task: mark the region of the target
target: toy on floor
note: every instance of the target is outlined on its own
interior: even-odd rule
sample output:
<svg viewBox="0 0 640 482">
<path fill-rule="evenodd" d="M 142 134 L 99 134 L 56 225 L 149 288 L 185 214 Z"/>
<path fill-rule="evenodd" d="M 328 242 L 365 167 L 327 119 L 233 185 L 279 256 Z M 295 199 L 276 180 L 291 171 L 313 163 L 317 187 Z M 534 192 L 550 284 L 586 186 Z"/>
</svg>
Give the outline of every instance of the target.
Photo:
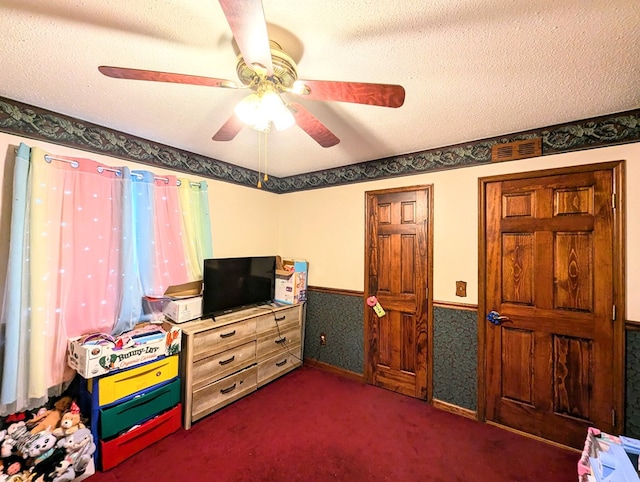
<svg viewBox="0 0 640 482">
<path fill-rule="evenodd" d="M 43 431 L 39 433 L 37 438 L 27 445 L 26 450 L 26 454 L 23 452 L 23 456 L 33 459 L 33 464 L 37 465 L 44 460 L 51 456 L 55 448 L 58 439 L 49 431 Z"/>
<path fill-rule="evenodd" d="M 53 434 L 58 438 L 70 435 L 79 429 L 85 427 L 81 420 L 81 416 L 79 406 L 74 402 L 72 401 L 70 409 L 63 414 L 58 428 L 53 431 Z"/>
<path fill-rule="evenodd" d="M 44 430 L 52 431 L 57 428 L 62 418 L 63 413 L 71 407 L 72 398 L 68 396 L 64 396 L 55 402 L 53 408 L 49 410 L 43 411 L 43 413 L 39 414 L 28 422 L 27 423 L 31 433 L 37 433 Z"/>
<path fill-rule="evenodd" d="M 48 481 L 52 481 L 57 467 L 60 462 L 65 459 L 66 451 L 64 448 L 56 447 L 48 457 L 38 462 L 31 468 L 32 480 L 41 482 Z"/>
<path fill-rule="evenodd" d="M 71 397 L 63 396 L 54 403 L 40 409 L 35 417 L 29 413 L 8 416 L 0 419 L 0 482 L 70 482 L 81 476 L 93 474 L 93 455 L 96 449 L 91 432 L 85 425 L 77 403 Z"/>
<path fill-rule="evenodd" d="M 9 457 L 3 458 L 3 465 L 2 474 L 6 476 L 12 476 L 21 473 L 25 469 L 26 463 L 25 459 L 18 455 L 10 455 Z"/>
<path fill-rule="evenodd" d="M 67 457 L 71 462 L 73 468 L 77 476 L 84 473 L 96 449 L 91 432 L 88 428 L 80 428 L 72 434 L 60 439 L 57 444 L 58 447 L 65 448 L 67 452 Z"/>
</svg>

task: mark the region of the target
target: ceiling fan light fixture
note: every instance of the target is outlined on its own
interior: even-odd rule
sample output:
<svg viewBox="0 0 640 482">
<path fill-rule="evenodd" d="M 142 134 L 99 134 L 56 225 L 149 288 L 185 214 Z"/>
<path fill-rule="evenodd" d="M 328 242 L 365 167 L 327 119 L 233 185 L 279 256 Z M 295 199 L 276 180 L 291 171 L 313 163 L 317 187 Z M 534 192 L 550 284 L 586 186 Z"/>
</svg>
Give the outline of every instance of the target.
<svg viewBox="0 0 640 482">
<path fill-rule="evenodd" d="M 292 113 L 286 105 L 282 102 L 281 107 L 277 113 L 272 119 L 272 121 L 277 131 L 285 130 L 291 127 L 295 124 L 295 119 Z"/>
<path fill-rule="evenodd" d="M 243 122 L 254 129 L 264 132 L 269 132 L 272 123 L 277 130 L 283 130 L 295 125 L 295 118 L 273 86 L 268 83 L 260 86 L 256 92 L 249 95 L 240 101 L 234 109 L 236 116 Z"/>
</svg>

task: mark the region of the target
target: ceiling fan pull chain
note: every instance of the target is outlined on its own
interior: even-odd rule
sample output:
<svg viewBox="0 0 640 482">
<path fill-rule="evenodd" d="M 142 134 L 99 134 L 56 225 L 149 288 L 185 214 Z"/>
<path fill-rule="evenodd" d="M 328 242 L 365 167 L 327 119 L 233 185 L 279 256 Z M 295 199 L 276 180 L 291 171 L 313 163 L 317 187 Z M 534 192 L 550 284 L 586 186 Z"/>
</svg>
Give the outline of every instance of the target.
<svg viewBox="0 0 640 482">
<path fill-rule="evenodd" d="M 267 130 L 264 134 L 264 146 L 265 144 L 264 153 L 264 182 L 268 181 L 268 176 L 267 172 L 268 164 L 268 142 L 267 144 L 268 136 L 268 132 Z"/>
<path fill-rule="evenodd" d="M 262 131 L 258 131 L 259 138 L 258 141 L 258 178 L 257 187 L 260 188 L 262 187 L 261 178 L 261 169 L 262 141 Z"/>
</svg>

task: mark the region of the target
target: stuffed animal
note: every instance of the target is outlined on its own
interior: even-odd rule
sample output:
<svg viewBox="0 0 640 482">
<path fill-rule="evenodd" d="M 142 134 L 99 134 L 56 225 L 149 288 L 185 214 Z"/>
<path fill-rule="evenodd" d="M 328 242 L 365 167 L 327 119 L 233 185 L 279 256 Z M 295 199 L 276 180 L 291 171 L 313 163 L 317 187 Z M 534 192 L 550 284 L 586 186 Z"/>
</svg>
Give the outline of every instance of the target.
<svg viewBox="0 0 640 482">
<path fill-rule="evenodd" d="M 33 481 L 42 480 L 51 480 L 58 464 L 66 457 L 66 449 L 57 446 L 48 457 L 39 461 L 31 468 L 32 478 Z"/>
<path fill-rule="evenodd" d="M 8 476 L 12 476 L 22 472 L 25 468 L 26 463 L 24 459 L 18 455 L 12 455 L 3 459 L 3 473 Z"/>
<path fill-rule="evenodd" d="M 51 456 L 55 448 L 57 441 L 56 437 L 50 431 L 42 431 L 44 432 L 39 432 L 38 437 L 29 444 L 26 448 L 26 453 L 22 455 L 33 459 L 33 464 L 36 465 Z"/>
<path fill-rule="evenodd" d="M 71 406 L 72 398 L 68 396 L 62 397 L 54 403 L 54 407 L 39 414 L 28 422 L 28 426 L 31 427 L 30 432 L 33 433 L 37 433 L 44 430 L 52 431 L 57 428 L 64 412 L 68 410 Z"/>
<path fill-rule="evenodd" d="M 0 449 L 3 458 L 13 454 L 17 454 L 26 456 L 25 452 L 26 448 L 37 435 L 31 434 L 28 430 L 24 421 L 11 423 L 7 429 L 7 433 Z"/>
<path fill-rule="evenodd" d="M 0 446 L 0 457 L 4 458 L 17 454 L 18 450 L 16 446 L 16 440 L 10 437 L 5 437 L 2 442 Z"/>
<path fill-rule="evenodd" d="M 54 430 L 53 433 L 58 438 L 70 435 L 80 428 L 85 428 L 85 425 L 81 421 L 80 411 L 78 405 L 74 402 L 72 402 L 70 409 L 63 414 L 59 427 Z"/>
<path fill-rule="evenodd" d="M 50 479 L 51 482 L 70 482 L 76 478 L 75 470 L 73 468 L 71 464 L 71 459 L 64 457 L 56 466 L 53 474 L 53 478 Z M 46 482 L 50 481 L 45 478 Z"/>
<path fill-rule="evenodd" d="M 79 476 L 83 474 L 91 460 L 92 456 L 96 449 L 91 432 L 88 428 L 80 428 L 72 434 L 58 440 L 57 446 L 66 449 L 67 455 L 71 462 L 76 475 Z"/>
</svg>

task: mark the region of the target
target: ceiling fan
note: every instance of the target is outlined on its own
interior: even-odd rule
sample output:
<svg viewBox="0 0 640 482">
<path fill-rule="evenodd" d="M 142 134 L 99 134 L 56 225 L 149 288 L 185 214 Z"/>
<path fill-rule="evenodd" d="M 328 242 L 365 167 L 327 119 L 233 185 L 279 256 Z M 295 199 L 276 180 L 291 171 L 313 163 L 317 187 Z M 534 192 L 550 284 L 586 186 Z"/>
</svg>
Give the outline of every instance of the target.
<svg viewBox="0 0 640 482">
<path fill-rule="evenodd" d="M 267 132 L 273 124 L 279 130 L 295 123 L 322 147 L 332 147 L 341 141 L 319 120 L 302 105 L 295 101 L 284 103 L 280 94 L 293 94 L 305 99 L 354 103 L 396 108 L 404 105 L 405 91 L 401 85 L 370 83 L 298 79 L 297 68 L 293 59 L 275 42 L 269 39 L 261 0 L 219 0 L 240 52 L 236 69 L 241 84 L 228 80 L 201 76 L 108 66 L 100 66 L 99 71 L 104 75 L 115 78 L 177 83 L 237 89 L 250 89 L 254 92 L 239 103 L 232 115 L 212 137 L 217 141 L 231 141 L 246 124 L 260 131 Z M 265 114 L 267 104 L 277 110 L 277 115 Z"/>
</svg>

